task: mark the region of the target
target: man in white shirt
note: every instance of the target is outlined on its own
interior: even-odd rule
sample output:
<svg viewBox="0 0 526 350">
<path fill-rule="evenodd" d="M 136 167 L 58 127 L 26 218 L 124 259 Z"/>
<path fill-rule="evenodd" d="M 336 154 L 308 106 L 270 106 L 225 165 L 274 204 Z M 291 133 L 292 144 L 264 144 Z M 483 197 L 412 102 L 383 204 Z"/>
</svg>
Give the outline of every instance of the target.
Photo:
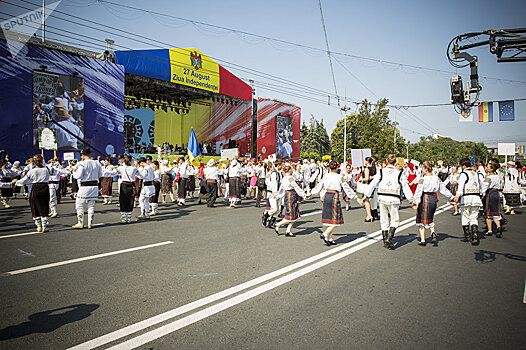
<svg viewBox="0 0 526 350">
<path fill-rule="evenodd" d="M 148 164 L 146 158 L 140 158 L 138 164 L 138 173 L 139 177 L 143 180 L 143 187 L 140 193 L 139 199 L 139 203 L 141 210 L 141 214 L 136 218 L 139 220 L 146 220 L 150 219 L 150 205 L 149 200 L 155 193 L 155 188 L 153 184 L 154 176 L 155 178 L 154 170 L 151 165 Z"/>
<path fill-rule="evenodd" d="M 204 174 L 207 184 L 208 195 L 207 202 L 207 207 L 215 207 L 215 202 L 217 198 L 218 188 L 218 179 L 220 170 L 217 167 L 215 159 L 211 158 L 208 162 L 204 170 Z"/>
<path fill-rule="evenodd" d="M 73 181 L 80 180 L 80 186 L 76 198 L 77 224 L 72 227 L 76 229 L 82 229 L 84 226 L 84 204 L 87 203 L 88 221 L 88 229 L 92 228 L 95 206 L 95 202 L 98 197 L 98 181 L 102 176 L 102 169 L 99 162 L 91 159 L 91 149 L 84 149 L 81 154 L 81 160 L 77 165 L 77 167 L 73 174 Z"/>
</svg>

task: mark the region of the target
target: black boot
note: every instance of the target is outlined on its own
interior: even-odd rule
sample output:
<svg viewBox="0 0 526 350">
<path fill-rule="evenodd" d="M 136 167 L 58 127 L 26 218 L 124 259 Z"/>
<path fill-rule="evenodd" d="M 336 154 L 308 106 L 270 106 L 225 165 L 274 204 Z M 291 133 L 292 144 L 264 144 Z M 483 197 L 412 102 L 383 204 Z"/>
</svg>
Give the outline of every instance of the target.
<svg viewBox="0 0 526 350">
<path fill-rule="evenodd" d="M 471 244 L 473 245 L 477 245 L 479 242 L 478 233 L 479 235 L 478 229 L 478 225 L 471 225 Z"/>
<path fill-rule="evenodd" d="M 268 222 L 268 223 L 267 227 L 271 229 L 274 229 L 275 228 L 276 218 L 277 217 L 271 217 Z"/>
<path fill-rule="evenodd" d="M 262 222 L 263 226 L 267 227 L 269 216 L 267 212 L 265 211 L 262 216 Z"/>
<path fill-rule="evenodd" d="M 437 242 L 437 234 L 434 232 L 432 232 L 431 235 L 431 243 L 433 243 L 433 244 Z"/>
<path fill-rule="evenodd" d="M 382 233 L 384 246 L 386 249 L 388 246 L 387 247 L 388 231 L 386 230 L 382 230 Z"/>
<path fill-rule="evenodd" d="M 392 241 L 393 238 L 395 233 L 396 229 L 395 227 L 390 227 L 387 240 L 387 248 L 392 250 L 395 247 Z"/>
<path fill-rule="evenodd" d="M 281 206 L 280 213 L 278 215 L 279 218 L 284 218 L 283 209 L 284 211 L 284 206 Z"/>
<path fill-rule="evenodd" d="M 378 215 L 378 211 L 376 208 L 375 210 L 371 210 L 371 214 L 375 221 L 376 219 L 377 221 L 380 220 L 379 213 Z"/>
<path fill-rule="evenodd" d="M 465 242 L 469 242 L 470 240 L 470 230 L 469 225 L 464 225 L 466 226 L 462 226 L 464 233 L 464 238 L 460 241 Z"/>
<path fill-rule="evenodd" d="M 502 226 L 498 226 L 496 229 L 496 238 L 502 238 Z"/>
</svg>

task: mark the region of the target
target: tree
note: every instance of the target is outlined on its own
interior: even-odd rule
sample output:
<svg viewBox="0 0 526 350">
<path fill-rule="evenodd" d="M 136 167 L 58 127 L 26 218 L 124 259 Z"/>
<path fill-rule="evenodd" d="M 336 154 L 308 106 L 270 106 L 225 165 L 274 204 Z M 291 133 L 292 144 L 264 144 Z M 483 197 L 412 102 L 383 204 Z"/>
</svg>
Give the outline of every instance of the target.
<svg viewBox="0 0 526 350">
<path fill-rule="evenodd" d="M 327 131 L 322 121 L 318 122 L 312 114 L 311 116 L 308 127 L 304 122 L 300 129 L 300 146 L 302 154 L 316 153 L 319 156 L 323 156 L 330 152 L 330 139 L 328 135 Z"/>
<path fill-rule="evenodd" d="M 450 165 L 457 164 L 460 159 L 466 157 L 468 158 L 475 157 L 476 162 L 486 162 L 489 157 L 489 153 L 487 147 L 482 143 L 476 143 L 469 141 L 457 141 L 447 137 L 439 137 L 437 140 L 429 136 L 427 137 L 421 137 L 419 142 L 414 144 L 409 145 L 409 154 L 410 158 L 420 161 L 431 161 L 436 162 L 441 159 L 445 164 Z"/>
<path fill-rule="evenodd" d="M 374 106 L 365 99 L 360 105 L 359 110 L 355 113 L 345 116 L 347 123 L 347 153 L 349 158 L 351 149 L 359 149 L 370 148 L 373 155 L 377 156 L 379 160 L 384 160 L 389 153 L 400 153 L 404 150 L 405 140 L 400 136 L 400 132 L 389 118 L 389 109 L 386 107 L 388 100 L 384 98 L 379 100 Z M 336 126 L 331 135 L 331 141 L 333 157 L 343 160 L 344 135 L 344 119 L 338 121 Z M 394 134 L 396 131 L 396 148 L 394 142 Z"/>
</svg>

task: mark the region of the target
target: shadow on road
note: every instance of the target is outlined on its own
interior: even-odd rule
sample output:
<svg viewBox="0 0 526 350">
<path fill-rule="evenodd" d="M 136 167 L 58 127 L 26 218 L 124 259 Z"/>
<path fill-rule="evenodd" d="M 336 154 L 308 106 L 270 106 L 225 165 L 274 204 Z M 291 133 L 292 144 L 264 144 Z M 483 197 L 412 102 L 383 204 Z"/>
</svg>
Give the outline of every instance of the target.
<svg viewBox="0 0 526 350">
<path fill-rule="evenodd" d="M 64 325 L 81 320 L 90 316 L 92 312 L 98 308 L 99 304 L 78 304 L 51 310 L 49 310 L 33 314 L 28 317 L 29 321 L 20 324 L 15 326 L 10 326 L 0 330 L 0 341 L 18 338 L 37 333 L 49 333 L 54 331 Z"/>
<path fill-rule="evenodd" d="M 503 253 L 495 252 L 484 250 L 479 250 L 475 252 L 474 253 L 476 262 L 481 263 L 481 264 L 494 262 L 496 260 L 497 256 L 502 256 L 509 259 L 514 260 L 525 262 L 526 262 L 526 257 L 508 253 Z"/>
<path fill-rule="evenodd" d="M 334 233 L 333 236 L 336 237 L 340 236 L 339 238 L 335 239 L 335 242 L 338 244 L 347 243 L 359 238 L 362 237 L 366 236 L 368 234 L 365 232 L 357 232 L 359 233 L 346 234 L 342 234 Z M 368 238 L 371 239 L 373 238 Z"/>
</svg>

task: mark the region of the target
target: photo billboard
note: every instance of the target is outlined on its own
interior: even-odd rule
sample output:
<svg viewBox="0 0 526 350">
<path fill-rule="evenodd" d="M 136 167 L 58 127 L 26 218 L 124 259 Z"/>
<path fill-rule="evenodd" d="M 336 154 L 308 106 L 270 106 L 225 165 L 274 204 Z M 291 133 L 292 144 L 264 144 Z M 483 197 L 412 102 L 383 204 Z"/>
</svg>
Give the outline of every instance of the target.
<svg viewBox="0 0 526 350">
<path fill-rule="evenodd" d="M 56 73 L 51 73 L 39 71 L 33 71 L 33 103 L 32 107 L 33 127 L 33 149 L 40 149 L 41 147 L 39 140 L 39 130 L 48 127 L 55 130 L 56 134 L 57 150 L 70 151 L 74 151 L 82 149 L 83 145 L 76 137 L 84 139 L 84 79 L 77 76 L 73 76 Z M 53 119 L 57 124 L 43 121 Z"/>
</svg>

